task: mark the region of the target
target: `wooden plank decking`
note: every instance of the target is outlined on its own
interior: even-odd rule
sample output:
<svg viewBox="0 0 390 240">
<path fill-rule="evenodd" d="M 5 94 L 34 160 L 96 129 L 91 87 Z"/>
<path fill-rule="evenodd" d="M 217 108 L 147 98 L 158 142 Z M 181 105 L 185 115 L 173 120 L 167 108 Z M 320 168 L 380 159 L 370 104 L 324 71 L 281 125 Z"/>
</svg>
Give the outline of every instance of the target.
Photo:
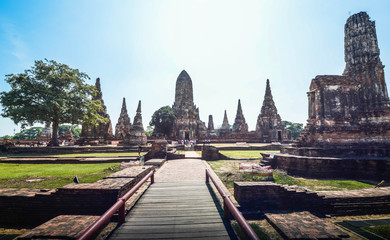
<svg viewBox="0 0 390 240">
<path fill-rule="evenodd" d="M 228 232 L 231 232 L 228 226 L 229 231 L 226 228 L 230 223 L 224 223 L 221 217 L 221 209 L 217 206 L 211 195 L 209 190 L 204 181 L 184 181 L 182 182 L 166 182 L 154 183 L 146 192 L 131 211 L 126 218 L 126 222 L 119 227 L 112 235 L 109 239 L 208 239 L 231 239 Z"/>
</svg>

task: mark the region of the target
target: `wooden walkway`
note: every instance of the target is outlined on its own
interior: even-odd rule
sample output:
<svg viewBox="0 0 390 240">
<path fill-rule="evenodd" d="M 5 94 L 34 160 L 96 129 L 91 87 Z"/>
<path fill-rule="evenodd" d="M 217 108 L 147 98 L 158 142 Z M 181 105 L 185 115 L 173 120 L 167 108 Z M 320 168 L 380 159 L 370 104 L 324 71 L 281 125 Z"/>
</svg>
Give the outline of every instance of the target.
<svg viewBox="0 0 390 240">
<path fill-rule="evenodd" d="M 204 181 L 184 181 L 180 182 L 158 182 L 153 184 L 145 193 L 130 212 L 126 218 L 126 222 L 119 227 L 108 239 L 213 239 L 220 240 L 231 239 L 231 232 L 230 223 L 223 221 L 221 217 L 221 209 L 215 205 L 217 201 L 213 199 L 207 186 Z M 225 226 L 228 226 L 228 231 Z"/>
</svg>

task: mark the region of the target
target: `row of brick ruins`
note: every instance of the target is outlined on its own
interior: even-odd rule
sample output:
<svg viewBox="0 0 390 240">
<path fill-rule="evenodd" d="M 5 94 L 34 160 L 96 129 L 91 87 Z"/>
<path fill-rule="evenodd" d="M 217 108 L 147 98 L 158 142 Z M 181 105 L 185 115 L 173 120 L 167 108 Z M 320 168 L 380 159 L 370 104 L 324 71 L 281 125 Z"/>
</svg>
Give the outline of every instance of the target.
<svg viewBox="0 0 390 240">
<path fill-rule="evenodd" d="M 269 80 L 267 79 L 265 95 L 262 108 L 257 120 L 256 131 L 248 131 L 248 126 L 244 117 L 240 100 L 238 100 L 238 104 L 236 116 L 233 126 L 231 127 L 228 120 L 226 110 L 225 110 L 223 122 L 220 129 L 215 129 L 212 115 L 210 115 L 207 129 L 205 123 L 200 120 L 199 115 L 199 109 L 194 105 L 193 94 L 192 81 L 187 72 L 183 70 L 178 77 L 176 82 L 175 101 L 173 107 L 176 117 L 173 127 L 171 138 L 180 140 L 187 139 L 210 139 L 216 141 L 237 141 L 256 142 L 291 141 L 291 134 L 288 130 L 283 129 L 280 116 L 277 111 L 272 95 Z"/>
<path fill-rule="evenodd" d="M 370 21 L 369 16 L 363 11 L 348 18 L 345 28 L 345 57 L 346 65 L 343 75 L 339 76 L 331 75 L 319 75 L 312 80 L 308 94 L 309 110 L 309 116 L 306 126 L 293 147 L 283 151 L 286 153 L 304 155 L 333 154 L 342 148 L 344 153 L 346 149 L 354 149 L 355 154 L 359 148 L 359 154 L 363 152 L 376 156 L 390 156 L 390 135 L 390 105 L 384 75 L 384 67 L 379 57 L 379 51 L 374 20 Z M 231 128 L 225 111 L 223 123 L 221 129 L 214 129 L 213 116 L 209 116 L 208 128 L 200 119 L 199 110 L 194 103 L 192 81 L 187 72 L 183 70 L 178 77 L 176 82 L 175 101 L 172 107 L 176 116 L 174 121 L 171 139 L 179 140 L 188 139 L 213 139 L 221 141 L 255 141 L 260 142 L 287 141 L 291 139 L 291 133 L 283 129 L 279 115 L 272 97 L 269 80 L 267 80 L 265 95 L 262 108 L 257 120 L 256 130 L 249 132 L 244 116 L 240 100 L 238 102 L 237 114 L 232 128 Z M 140 103 L 132 126 L 124 102 L 117 126 L 115 138 L 122 139 L 129 144 L 146 143 L 146 137 L 143 129 Z M 97 127 L 83 127 L 82 136 L 84 140 L 102 139 L 106 140 L 113 138 L 111 125 L 110 121 Z M 102 97 L 99 79 L 97 79 L 96 86 L 99 93 L 95 98 L 101 100 L 103 107 L 101 114 L 109 119 Z"/>
<path fill-rule="evenodd" d="M 238 106 L 235 121 L 231 129 L 225 109 L 224 120 L 220 129 L 214 129 L 214 125 L 212 115 L 209 116 L 209 121 L 207 129 L 205 123 L 200 120 L 199 115 L 199 108 L 196 107 L 193 101 L 193 94 L 192 81 L 187 72 L 183 70 L 178 77 L 176 82 L 175 101 L 172 107 L 176 117 L 173 124 L 171 139 L 176 140 L 198 140 L 211 139 L 217 141 L 259 141 L 263 142 L 284 141 L 291 141 L 291 135 L 289 131 L 283 129 L 281 120 L 272 97 L 270 85 L 268 78 L 266 84 L 266 90 L 263 105 L 257 121 L 256 131 L 248 132 L 248 127 L 242 109 L 240 100 L 238 100 Z M 102 97 L 102 93 L 99 78 L 97 78 L 95 85 L 98 93 L 93 100 L 100 100 L 102 108 L 99 114 L 109 120 L 96 126 L 89 126 L 83 125 L 80 139 L 78 140 L 79 144 L 93 144 L 106 143 L 113 140 L 121 140 L 127 145 L 145 144 L 147 140 L 143 126 L 141 111 L 141 101 L 139 101 L 138 107 L 132 125 L 127 112 L 125 97 L 123 100 L 121 111 L 118 121 L 115 127 L 115 136 L 113 133 L 111 121 Z"/>
</svg>

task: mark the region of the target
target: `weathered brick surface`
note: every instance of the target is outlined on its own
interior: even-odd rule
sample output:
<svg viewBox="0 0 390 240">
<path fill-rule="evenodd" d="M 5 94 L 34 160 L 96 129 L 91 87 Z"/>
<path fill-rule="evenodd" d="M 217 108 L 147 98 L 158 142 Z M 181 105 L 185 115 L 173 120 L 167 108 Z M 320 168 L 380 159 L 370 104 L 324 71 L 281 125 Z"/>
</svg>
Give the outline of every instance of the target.
<svg viewBox="0 0 390 240">
<path fill-rule="evenodd" d="M 234 196 L 243 211 L 264 210 L 307 210 L 316 212 L 338 214 L 338 215 L 359 214 L 390 213 L 390 187 L 375 188 L 347 191 L 311 191 L 303 187 L 283 185 L 270 182 L 235 182 L 234 187 Z"/>
<path fill-rule="evenodd" d="M 129 190 L 141 179 L 148 173 L 155 168 L 148 166 L 143 169 L 143 167 L 131 167 L 134 169 L 125 169 L 113 174 L 107 178 L 98 181 L 94 183 L 78 184 L 69 184 L 61 188 L 55 190 L 45 191 L 25 189 L 8 189 L 0 191 L 0 223 L 31 226 L 35 226 L 59 215 L 70 214 L 101 215 L 116 202 L 118 198 L 125 194 Z"/>
<path fill-rule="evenodd" d="M 265 214 L 267 219 L 278 231 L 282 235 L 284 239 L 335 239 L 348 238 L 349 235 L 338 229 L 332 224 L 327 222 L 326 221 L 315 216 L 308 212 L 304 211 L 305 212 L 297 212 L 286 214 Z"/>
<path fill-rule="evenodd" d="M 390 158 L 368 157 L 344 157 L 340 156 L 336 157 L 314 157 L 284 154 L 275 154 L 273 158 L 269 159 L 273 168 L 277 168 L 285 170 L 288 174 L 305 177 L 318 178 L 337 178 L 378 181 L 390 179 Z M 269 154 L 263 154 L 266 158 Z"/>
<path fill-rule="evenodd" d="M 41 225 L 22 235 L 17 238 L 20 239 L 76 239 L 91 225 L 100 217 L 98 216 L 74 215 L 60 215 Z"/>
</svg>

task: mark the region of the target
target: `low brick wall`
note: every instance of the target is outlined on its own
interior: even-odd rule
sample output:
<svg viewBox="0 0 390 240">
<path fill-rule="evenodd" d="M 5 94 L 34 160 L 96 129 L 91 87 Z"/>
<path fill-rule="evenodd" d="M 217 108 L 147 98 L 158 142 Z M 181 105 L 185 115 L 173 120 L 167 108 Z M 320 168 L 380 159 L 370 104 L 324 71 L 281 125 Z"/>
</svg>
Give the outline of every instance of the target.
<svg viewBox="0 0 390 240">
<path fill-rule="evenodd" d="M 272 168 L 276 169 L 276 168 L 285 170 L 290 175 L 294 175 L 312 178 L 341 178 L 346 179 L 369 180 L 379 181 L 383 180 L 387 181 L 390 180 L 390 158 L 359 157 L 354 158 L 340 157 L 312 157 L 282 154 L 275 154 L 273 158 L 267 159 L 270 160 Z M 261 154 L 266 158 L 270 154 Z"/>
<path fill-rule="evenodd" d="M 127 152 L 138 152 L 138 146 L 71 146 L 49 147 L 20 147 L 16 146 L 14 147 L 9 147 L 6 152 L 10 154 L 63 154 L 86 153 L 106 153 Z M 142 147 L 143 151 L 149 151 L 151 147 Z"/>
<path fill-rule="evenodd" d="M 60 188 L 48 191 L 35 189 L 0 189 L 0 223 L 15 226 L 30 226 L 34 227 L 59 215 L 77 214 L 86 215 L 101 215 L 116 202 L 118 198 L 125 194 L 129 190 L 145 176 L 154 169 L 152 166 L 140 167 L 136 166 L 122 170 L 94 183 L 76 184 L 72 183 Z"/>
<path fill-rule="evenodd" d="M 282 185 L 270 182 L 234 182 L 234 197 L 240 205 L 241 211 L 267 211 L 282 210 L 293 211 L 304 210 L 329 214 L 343 215 L 362 214 L 377 214 L 390 213 L 390 187 L 374 188 L 358 190 L 344 191 L 311 191 L 302 187 Z"/>
</svg>

